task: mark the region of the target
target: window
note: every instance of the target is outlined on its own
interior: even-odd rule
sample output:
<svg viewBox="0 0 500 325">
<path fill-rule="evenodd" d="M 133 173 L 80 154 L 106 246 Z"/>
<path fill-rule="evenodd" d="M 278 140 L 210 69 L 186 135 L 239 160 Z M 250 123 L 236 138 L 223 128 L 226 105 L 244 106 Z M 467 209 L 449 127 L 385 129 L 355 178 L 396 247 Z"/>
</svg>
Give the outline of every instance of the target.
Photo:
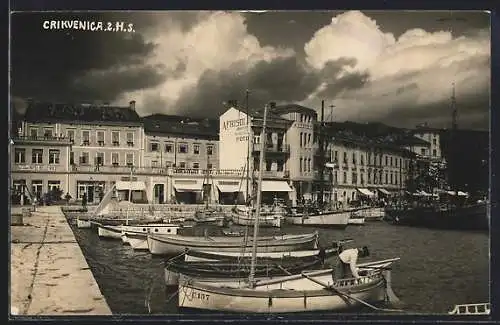
<svg viewBox="0 0 500 325">
<path fill-rule="evenodd" d="M 346 164 L 347 164 L 347 159 L 348 161 L 347 156 L 347 152 L 344 152 L 343 155 L 343 163 Z"/>
<path fill-rule="evenodd" d="M 388 166 L 389 164 L 389 162 L 388 158 L 389 158 L 386 154 L 385 159 L 385 165 Z"/>
<path fill-rule="evenodd" d="M 357 184 L 357 174 L 356 172 L 352 172 L 352 184 Z"/>
<path fill-rule="evenodd" d="M 272 161 L 266 161 L 266 171 L 271 171 L 272 163 Z"/>
<path fill-rule="evenodd" d="M 256 144 L 260 144 L 260 135 L 255 135 L 254 138 L 254 143 Z"/>
<path fill-rule="evenodd" d="M 208 163 L 207 165 L 207 169 L 212 169 L 213 168 L 213 164 L 212 163 Z"/>
<path fill-rule="evenodd" d="M 49 191 L 52 191 L 60 189 L 60 181 L 49 180 L 48 183 L 48 187 Z"/>
<path fill-rule="evenodd" d="M 127 132 L 127 144 L 129 147 L 134 146 L 134 133 L 132 132 Z"/>
<path fill-rule="evenodd" d="M 95 164 L 98 166 L 103 166 L 104 164 L 104 153 L 100 152 L 97 152 L 96 155 L 96 159 Z"/>
<path fill-rule="evenodd" d="M 370 168 L 368 171 L 367 179 L 367 183 L 370 184 L 372 181 L 372 172 Z"/>
<path fill-rule="evenodd" d="M 311 134 L 308 134 L 308 141 L 307 142 L 309 146 L 311 143 Z"/>
<path fill-rule="evenodd" d="M 184 162 L 180 162 L 179 165 L 180 168 L 186 168 L 186 163 Z"/>
<path fill-rule="evenodd" d="M 45 129 L 44 132 L 44 138 L 52 138 L 53 130 L 51 129 Z"/>
<path fill-rule="evenodd" d="M 277 171 L 283 171 L 284 169 L 284 161 L 280 160 L 278 160 L 277 163 Z"/>
<path fill-rule="evenodd" d="M 433 145 L 437 145 L 437 140 L 435 137 L 433 140 Z"/>
<path fill-rule="evenodd" d="M 308 162 L 308 172 L 311 172 L 311 160 L 309 157 Z"/>
<path fill-rule="evenodd" d="M 67 130 L 67 136 L 70 141 L 74 141 L 75 137 L 75 130 Z"/>
<path fill-rule="evenodd" d="M 104 136 L 105 135 L 104 131 L 97 131 L 97 139 L 99 146 L 104 146 L 105 139 Z"/>
<path fill-rule="evenodd" d="M 393 158 L 391 155 L 390 160 L 390 164 L 388 165 L 393 166 Z"/>
<path fill-rule="evenodd" d="M 299 161 L 299 169 L 300 173 L 302 173 L 303 169 L 302 165 L 303 159 L 304 158 L 300 158 Z"/>
<path fill-rule="evenodd" d="M 43 181 L 41 180 L 32 180 L 31 185 L 32 183 L 32 189 L 33 193 L 34 193 L 39 196 L 42 194 L 43 190 Z"/>
<path fill-rule="evenodd" d="M 35 164 L 42 164 L 43 162 L 43 149 L 32 149 L 32 163 Z"/>
<path fill-rule="evenodd" d="M 398 174 L 400 173 L 396 172 L 395 173 L 395 178 L 394 176 L 395 185 L 398 185 Z"/>
<path fill-rule="evenodd" d="M 89 153 L 87 152 L 82 152 L 80 156 L 80 164 L 84 165 L 89 164 Z"/>
<path fill-rule="evenodd" d="M 336 149 L 334 152 L 334 159 L 333 159 L 336 164 L 338 161 L 338 152 Z"/>
<path fill-rule="evenodd" d="M 134 164 L 134 154 L 132 153 L 127 153 L 126 156 L 126 162 L 127 166 L 133 166 Z"/>
<path fill-rule="evenodd" d="M 364 183 L 364 175 L 362 172 L 360 175 L 360 184 L 363 185 L 364 185 L 365 181 Z"/>
<path fill-rule="evenodd" d="M 119 131 L 112 131 L 112 140 L 113 146 L 119 146 L 120 142 L 120 135 Z"/>
<path fill-rule="evenodd" d="M 119 153 L 115 152 L 113 152 L 111 158 L 112 156 L 112 165 L 114 166 L 118 166 L 119 164 Z"/>
<path fill-rule="evenodd" d="M 90 141 L 90 131 L 86 130 L 85 130 L 83 131 L 82 132 L 82 145 L 89 145 Z"/>
<path fill-rule="evenodd" d="M 60 154 L 60 150 L 56 149 L 49 149 L 49 164 L 59 164 Z"/>
<path fill-rule="evenodd" d="M 362 153 L 360 156 L 360 164 L 363 165 L 364 165 L 364 156 Z"/>
<path fill-rule="evenodd" d="M 346 184 L 347 182 L 347 172 L 343 172 L 343 183 Z"/>
<path fill-rule="evenodd" d="M 213 145 L 207 145 L 207 155 L 213 155 Z"/>
<path fill-rule="evenodd" d="M 70 153 L 70 164 L 73 165 L 74 165 L 74 153 L 72 150 Z"/>
<path fill-rule="evenodd" d="M 433 149 L 432 153 L 433 157 L 436 157 L 437 155 L 437 150 L 435 149 Z"/>
<path fill-rule="evenodd" d="M 30 129 L 30 137 L 35 138 L 39 137 L 38 136 L 38 129 L 34 128 Z"/>
<path fill-rule="evenodd" d="M 300 136 L 300 147 L 304 146 L 303 145 L 303 134 L 301 131 Z"/>
<path fill-rule="evenodd" d="M 393 184 L 393 174 L 391 171 L 390 176 L 390 184 Z"/>
<path fill-rule="evenodd" d="M 352 160 L 353 164 L 356 164 L 357 162 L 356 157 L 356 153 L 353 153 L 352 156 Z"/>
<path fill-rule="evenodd" d="M 338 173 L 336 170 L 334 173 L 334 183 L 337 184 L 338 182 Z"/>
<path fill-rule="evenodd" d="M 150 142 L 150 149 L 149 147 L 150 152 L 157 152 L 159 151 L 159 147 L 160 147 L 159 143 L 155 142 Z"/>
<path fill-rule="evenodd" d="M 15 163 L 24 163 L 26 162 L 25 149 L 16 148 L 15 151 Z"/>
<path fill-rule="evenodd" d="M 186 144 L 179 144 L 178 147 L 178 152 L 181 153 L 188 153 L 188 145 Z"/>
<path fill-rule="evenodd" d="M 421 155 L 425 155 L 426 153 L 426 152 L 425 148 L 421 148 Z"/>
<path fill-rule="evenodd" d="M 388 184 L 388 173 L 386 170 L 385 175 L 385 183 L 383 184 Z"/>
<path fill-rule="evenodd" d="M 199 169 L 200 165 L 199 167 L 199 162 L 194 162 L 192 165 L 193 169 Z"/>
<path fill-rule="evenodd" d="M 200 145 L 198 144 L 194 144 L 193 147 L 193 153 L 195 154 L 199 154 L 200 152 Z"/>
<path fill-rule="evenodd" d="M 158 161 L 156 160 L 152 160 L 151 163 L 151 167 L 155 168 L 158 167 Z"/>
<path fill-rule="evenodd" d="M 168 153 L 172 153 L 173 151 L 173 144 L 171 143 L 166 143 L 165 146 L 165 152 Z"/>
</svg>

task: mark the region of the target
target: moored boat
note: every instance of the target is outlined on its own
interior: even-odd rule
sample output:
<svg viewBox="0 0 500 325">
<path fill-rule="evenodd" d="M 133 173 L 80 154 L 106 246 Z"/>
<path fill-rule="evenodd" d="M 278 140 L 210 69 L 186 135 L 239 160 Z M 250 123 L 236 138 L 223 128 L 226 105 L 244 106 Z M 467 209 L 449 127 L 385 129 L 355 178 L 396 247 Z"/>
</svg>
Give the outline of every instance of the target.
<svg viewBox="0 0 500 325">
<path fill-rule="evenodd" d="M 244 278 L 248 278 L 250 270 L 250 258 L 232 259 L 226 259 L 211 261 L 187 261 L 181 256 L 177 256 L 166 261 L 164 270 L 165 272 L 165 284 L 168 286 L 177 285 L 181 275 L 187 277 L 194 278 L 198 281 L 215 278 L 234 279 L 240 280 Z M 314 268 L 321 268 L 325 265 L 327 260 L 337 255 L 337 247 L 320 251 L 317 255 L 300 257 L 294 257 L 286 256 L 279 258 L 261 258 L 259 263 L 256 267 L 256 277 L 265 278 L 272 278 L 278 276 L 283 276 L 300 273 L 301 271 Z"/>
<path fill-rule="evenodd" d="M 351 211 L 329 211 L 325 212 L 319 212 L 310 214 L 306 213 L 299 215 L 290 215 L 285 217 L 285 222 L 296 225 L 311 226 L 328 227 L 343 228 L 347 227 L 349 219 L 351 215 Z"/>
<path fill-rule="evenodd" d="M 154 255 L 173 255 L 183 253 L 186 249 L 201 250 L 212 250 L 238 252 L 246 247 L 248 249 L 252 247 L 253 239 L 248 239 L 246 243 L 242 242 L 241 238 L 233 238 L 225 236 L 221 237 L 203 237 L 170 235 L 164 235 L 148 233 L 147 239 L 149 251 Z M 313 249 L 317 248 L 318 232 L 309 234 L 270 236 L 266 236 L 258 238 L 259 246 L 259 251 L 268 252 L 273 252 L 308 249 Z"/>
<path fill-rule="evenodd" d="M 364 225 L 365 223 L 365 217 L 352 214 L 349 218 L 348 223 L 350 225 Z"/>
<path fill-rule="evenodd" d="M 149 232 L 161 234 L 177 234 L 181 226 L 176 224 L 160 223 L 152 223 L 153 224 L 125 225 L 121 225 L 121 233 L 122 231 L 121 237 L 124 244 L 130 244 L 129 239 L 129 234 L 133 233 L 136 234 L 143 234 L 142 239 L 145 242 L 147 250 L 147 233 Z M 138 239 L 139 236 L 133 237 Z"/>
<path fill-rule="evenodd" d="M 353 211 L 353 215 L 357 216 L 362 217 L 367 221 L 378 221 L 382 220 L 385 216 L 385 211 L 384 207 L 362 207 Z"/>
<path fill-rule="evenodd" d="M 254 215 L 249 207 L 236 207 L 231 214 L 231 220 L 234 224 L 244 226 L 253 226 L 255 222 Z M 279 213 L 269 212 L 261 215 L 259 219 L 259 227 L 277 227 L 277 228 L 281 227 L 281 220 L 283 216 Z"/>
</svg>

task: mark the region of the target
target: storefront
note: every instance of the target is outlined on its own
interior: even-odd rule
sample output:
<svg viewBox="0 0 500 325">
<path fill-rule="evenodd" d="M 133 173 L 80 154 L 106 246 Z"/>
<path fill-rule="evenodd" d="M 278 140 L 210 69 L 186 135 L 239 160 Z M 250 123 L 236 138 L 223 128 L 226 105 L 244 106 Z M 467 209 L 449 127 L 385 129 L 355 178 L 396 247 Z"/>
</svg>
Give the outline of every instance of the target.
<svg viewBox="0 0 500 325">
<path fill-rule="evenodd" d="M 219 203 L 227 205 L 236 204 L 244 204 L 245 202 L 244 193 L 241 182 L 237 181 L 218 181 L 217 184 Z"/>
<path fill-rule="evenodd" d="M 191 179 L 187 179 L 183 180 L 174 180 L 173 185 L 174 193 L 172 198 L 175 203 L 188 204 L 194 204 L 201 203 L 203 198 L 203 180 Z"/>
<path fill-rule="evenodd" d="M 280 181 L 262 180 L 262 202 L 265 204 L 273 204 L 276 200 L 281 201 L 287 204 L 291 201 L 290 194 L 293 190 L 290 187 L 286 181 Z"/>
</svg>

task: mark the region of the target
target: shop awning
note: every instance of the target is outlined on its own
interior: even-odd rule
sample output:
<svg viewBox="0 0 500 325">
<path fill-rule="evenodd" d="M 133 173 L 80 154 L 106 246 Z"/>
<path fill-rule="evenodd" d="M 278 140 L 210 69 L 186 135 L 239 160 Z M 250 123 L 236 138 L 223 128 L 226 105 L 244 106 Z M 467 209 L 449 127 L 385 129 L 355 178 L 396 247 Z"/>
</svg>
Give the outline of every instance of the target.
<svg viewBox="0 0 500 325">
<path fill-rule="evenodd" d="M 383 188 L 379 188 L 378 190 L 382 193 L 386 195 L 390 195 L 391 193 L 385 189 Z"/>
<path fill-rule="evenodd" d="M 174 182 L 173 187 L 174 185 L 175 190 L 179 192 L 187 192 L 202 191 L 203 185 L 204 184 L 200 181 L 194 180 L 190 180 L 188 181 L 184 181 Z"/>
<path fill-rule="evenodd" d="M 374 196 L 374 193 L 369 190 L 365 188 L 357 188 L 358 191 L 362 194 L 366 196 L 370 197 Z"/>
<path fill-rule="evenodd" d="M 291 192 L 292 190 L 286 181 L 269 181 L 265 180 L 267 181 L 262 181 L 262 191 L 265 192 Z"/>
<path fill-rule="evenodd" d="M 462 191 L 458 191 L 458 196 L 468 196 L 468 193 Z"/>
<path fill-rule="evenodd" d="M 217 187 L 221 192 L 228 193 L 240 192 L 243 190 L 241 189 L 239 184 L 223 184 L 219 183 L 218 182 Z"/>
<path fill-rule="evenodd" d="M 117 181 L 115 184 L 117 190 L 127 190 L 138 191 L 142 191 L 146 190 L 146 187 L 144 182 L 140 181 Z"/>
</svg>

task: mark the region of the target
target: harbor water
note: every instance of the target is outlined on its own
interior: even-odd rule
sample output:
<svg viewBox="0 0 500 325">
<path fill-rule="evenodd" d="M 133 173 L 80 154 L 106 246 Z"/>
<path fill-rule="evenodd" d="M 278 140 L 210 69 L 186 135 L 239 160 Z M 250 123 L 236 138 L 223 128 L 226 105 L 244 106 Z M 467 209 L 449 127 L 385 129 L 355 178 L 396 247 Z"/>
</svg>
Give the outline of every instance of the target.
<svg viewBox="0 0 500 325">
<path fill-rule="evenodd" d="M 391 225 L 382 221 L 368 222 L 363 226 L 348 226 L 345 230 L 319 229 L 321 246 L 326 246 L 334 240 L 349 238 L 355 239 L 348 246 L 359 246 L 368 245 L 371 255 L 366 261 L 398 257 L 402 258 L 394 264 L 392 275 L 393 289 L 404 304 L 404 309 L 412 313 L 425 314 L 446 314 L 456 304 L 489 302 L 489 234 L 484 232 L 475 232 L 425 229 Z M 166 289 L 164 283 L 163 257 L 152 257 L 147 251 L 141 252 L 134 251 L 130 246 L 122 244 L 121 240 L 104 240 L 99 238 L 95 229 L 79 229 L 72 225 L 73 230 L 97 282 L 111 309 L 114 314 L 178 314 L 176 289 Z M 315 231 L 315 228 L 286 225 L 277 231 L 287 233 L 302 233 Z M 208 234 L 213 236 L 221 230 L 214 227 L 195 227 L 191 231 L 198 235 Z M 265 229 L 268 233 L 277 230 Z"/>
</svg>

